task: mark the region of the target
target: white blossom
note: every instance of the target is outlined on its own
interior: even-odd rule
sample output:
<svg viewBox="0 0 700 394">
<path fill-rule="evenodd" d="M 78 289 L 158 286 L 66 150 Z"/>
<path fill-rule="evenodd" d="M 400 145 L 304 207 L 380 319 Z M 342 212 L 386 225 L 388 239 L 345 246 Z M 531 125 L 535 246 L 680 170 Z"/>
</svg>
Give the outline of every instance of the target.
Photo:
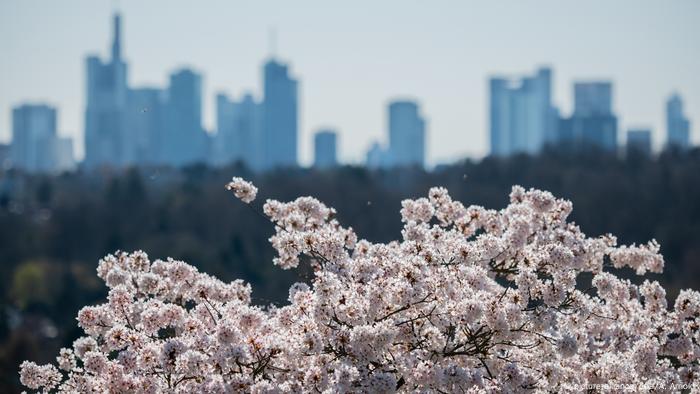
<svg viewBox="0 0 700 394">
<path fill-rule="evenodd" d="M 683 289 L 670 310 L 662 285 L 646 279 L 640 287 L 607 271 L 607 265 L 632 268 L 639 275 L 663 270 L 663 258 L 655 241 L 639 246 L 619 246 L 612 234 L 590 239 L 575 225 L 566 221 L 573 205 L 546 192 L 514 187 L 507 208 L 497 211 L 453 201 L 445 188 L 431 188 L 426 198 L 402 201 L 402 239 L 384 244 L 362 240 L 338 222 L 335 211 L 312 197 L 303 197 L 287 203 L 269 200 L 262 207 L 275 229 L 270 241 L 277 254 L 273 263 L 287 270 L 308 263 L 314 268 L 311 280 L 290 286 L 287 306 L 251 306 L 251 286 L 240 281 L 224 283 L 188 264 L 173 259 L 150 261 L 145 252 L 117 253 L 101 259 L 96 272 L 109 288 L 106 304 L 81 308 L 76 321 L 87 335 L 75 341 L 71 349 L 61 349 L 56 367 L 25 361 L 20 367 L 20 382 L 30 389 L 48 392 L 223 393 L 264 393 L 455 392 L 478 393 L 523 392 L 578 392 L 577 388 L 598 384 L 647 386 L 670 392 L 672 384 L 698 385 L 700 378 L 700 293 Z M 227 186 L 244 203 L 252 202 L 258 190 L 251 184 L 235 177 Z M 593 277 L 591 291 L 580 290 L 576 283 L 581 276 Z"/>
<path fill-rule="evenodd" d="M 233 191 L 235 197 L 246 203 L 252 202 L 256 197 L 258 190 L 252 183 L 248 182 L 243 179 L 239 177 L 233 177 L 231 182 L 226 185 L 226 189 Z"/>
</svg>

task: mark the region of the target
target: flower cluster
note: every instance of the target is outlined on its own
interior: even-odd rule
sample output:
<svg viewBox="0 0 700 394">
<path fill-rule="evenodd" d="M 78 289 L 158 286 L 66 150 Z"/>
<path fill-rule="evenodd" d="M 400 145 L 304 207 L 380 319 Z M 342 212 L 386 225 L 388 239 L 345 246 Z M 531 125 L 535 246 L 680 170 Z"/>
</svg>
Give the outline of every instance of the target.
<svg viewBox="0 0 700 394">
<path fill-rule="evenodd" d="M 233 177 L 231 182 L 226 185 L 226 189 L 233 191 L 234 195 L 245 203 L 249 203 L 253 201 L 256 197 L 258 190 L 252 183 L 248 182 L 243 179 L 239 177 Z"/>
<path fill-rule="evenodd" d="M 613 235 L 589 238 L 567 219 L 573 205 L 542 191 L 513 187 L 509 206 L 499 211 L 454 202 L 444 188 L 431 188 L 427 197 L 402 202 L 403 239 L 384 244 L 358 240 L 352 229 L 340 226 L 333 209 L 307 196 L 288 203 L 267 200 L 264 211 L 276 228 L 270 241 L 278 253 L 273 263 L 286 270 L 307 261 L 315 268 L 311 283 L 297 283 L 289 289 L 289 305 L 261 307 L 250 304 L 251 287 L 239 281 L 224 283 L 178 260 L 150 261 L 144 252 L 111 254 L 99 262 L 98 274 L 110 288 L 106 304 L 84 307 L 78 314 L 78 325 L 87 333 L 57 357 L 59 369 L 27 362 L 21 365 L 21 380 L 28 388 L 64 392 L 284 393 L 427 392 L 563 392 L 575 387 L 638 385 L 663 388 L 697 384 L 700 374 L 700 293 L 684 289 L 669 310 L 664 289 L 657 282 L 647 281 L 638 286 L 611 273 L 611 269 L 629 267 L 639 274 L 662 271 L 663 261 L 655 241 L 643 246 L 618 246 Z M 258 189 L 235 177 L 229 187 L 243 201 L 250 204 Z M 582 273 L 593 277 L 592 288 L 583 290 L 576 284 Z"/>
</svg>

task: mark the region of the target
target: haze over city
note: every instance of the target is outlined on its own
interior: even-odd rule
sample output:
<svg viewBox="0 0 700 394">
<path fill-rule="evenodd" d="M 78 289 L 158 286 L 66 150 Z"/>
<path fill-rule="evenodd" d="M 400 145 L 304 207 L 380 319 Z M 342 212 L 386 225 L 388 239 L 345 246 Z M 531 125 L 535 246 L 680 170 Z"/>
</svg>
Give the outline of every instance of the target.
<svg viewBox="0 0 700 394">
<path fill-rule="evenodd" d="M 343 6 L 311 1 L 290 3 L 264 2 L 247 3 L 215 1 L 193 7 L 185 1 L 105 2 L 74 0 L 52 3 L 33 1 L 1 1 L 0 5 L 0 52 L 4 54 L 0 69 L 0 140 L 8 141 L 11 128 L 11 107 L 23 102 L 47 102 L 59 108 L 58 132 L 74 138 L 78 155 L 82 158 L 85 102 L 85 57 L 90 54 L 106 56 L 111 34 L 110 15 L 118 9 L 123 17 L 123 53 L 130 66 L 129 83 L 136 85 L 165 85 L 170 72 L 187 65 L 204 75 L 203 97 L 205 129 L 215 130 L 215 94 L 221 91 L 238 98 L 247 90 L 261 95 L 261 66 L 272 52 L 291 67 L 291 72 L 299 81 L 299 141 L 301 164 L 311 163 L 312 134 L 320 128 L 332 127 L 339 131 L 340 161 L 361 163 L 372 140 L 386 140 L 387 104 L 391 99 L 408 97 L 417 100 L 427 121 L 427 160 L 431 164 L 488 153 L 488 76 L 532 74 L 539 65 L 553 68 L 553 101 L 564 114 L 572 111 L 573 81 L 603 79 L 614 82 L 613 107 L 619 119 L 619 130 L 637 127 L 652 128 L 656 147 L 665 141 L 664 102 L 673 91 L 682 94 L 689 119 L 700 120 L 700 29 L 694 19 L 700 14 L 700 3 L 692 1 L 646 1 L 592 2 L 583 3 L 565 2 L 510 3 L 506 6 L 465 2 L 444 2 L 423 5 L 394 1 Z M 697 131 L 690 138 L 699 141 Z"/>
</svg>

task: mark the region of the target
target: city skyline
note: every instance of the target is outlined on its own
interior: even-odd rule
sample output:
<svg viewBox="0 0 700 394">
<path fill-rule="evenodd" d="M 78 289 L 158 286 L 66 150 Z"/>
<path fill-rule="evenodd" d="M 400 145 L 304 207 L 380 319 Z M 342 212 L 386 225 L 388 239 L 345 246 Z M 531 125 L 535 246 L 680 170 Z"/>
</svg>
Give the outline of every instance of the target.
<svg viewBox="0 0 700 394">
<path fill-rule="evenodd" d="M 240 36 L 230 35 L 227 44 L 215 49 L 219 40 L 195 29 L 184 36 L 173 28 L 174 21 L 183 22 L 183 3 L 175 2 L 161 28 L 155 30 L 143 22 L 163 3 L 139 6 L 126 0 L 119 6 L 124 17 L 125 57 L 131 66 L 130 84 L 137 86 L 165 86 L 164 81 L 173 71 L 188 63 L 204 75 L 204 127 L 211 131 L 215 126 L 215 93 L 220 91 L 239 98 L 245 90 L 262 91 L 259 73 L 260 64 L 269 56 L 267 29 L 277 26 L 280 58 L 290 64 L 303 85 L 300 92 L 299 137 L 301 164 L 312 163 L 312 132 L 322 125 L 331 125 L 339 130 L 344 143 L 338 154 L 341 161 L 359 163 L 373 140 L 387 144 L 385 109 L 391 99 L 407 96 L 418 100 L 430 122 L 427 145 L 429 165 L 468 156 L 481 157 L 488 151 L 487 78 L 495 72 L 520 75 L 539 65 L 553 66 L 553 98 L 564 114 L 572 111 L 571 83 L 578 80 L 605 79 L 615 82 L 614 112 L 621 118 L 620 131 L 641 124 L 653 129 L 655 150 L 665 139 L 664 102 L 676 90 L 684 99 L 688 119 L 700 120 L 698 76 L 688 71 L 698 68 L 698 55 L 681 53 L 698 45 L 697 26 L 687 23 L 697 5 L 689 2 L 676 2 L 674 8 L 662 6 L 660 2 L 646 2 L 644 7 L 592 4 L 579 11 L 596 16 L 597 32 L 591 32 L 590 42 L 581 43 L 581 27 L 574 22 L 570 32 L 560 32 L 562 6 L 545 2 L 547 12 L 537 18 L 551 21 L 549 28 L 572 45 L 560 53 L 551 49 L 558 47 L 539 28 L 528 31 L 506 43 L 502 34 L 487 35 L 493 28 L 476 22 L 477 15 L 499 13 L 505 19 L 496 26 L 507 32 L 523 24 L 513 20 L 518 10 L 535 22 L 532 11 L 515 4 L 509 10 L 483 6 L 468 7 L 452 4 L 453 13 L 475 23 L 474 30 L 490 43 L 485 56 L 472 56 L 469 64 L 465 63 L 465 48 L 475 51 L 480 44 L 469 41 L 457 19 L 432 7 L 405 6 L 401 13 L 407 18 L 381 30 L 376 23 L 387 18 L 387 6 L 379 6 L 376 14 L 368 15 L 367 32 L 347 31 L 348 26 L 335 20 L 340 12 L 316 3 L 315 16 L 329 15 L 328 20 L 316 21 L 302 29 L 307 17 L 286 7 L 250 6 L 251 20 L 243 25 L 252 32 L 244 37 L 251 42 L 243 45 Z M 77 151 L 82 152 L 82 119 L 84 86 L 82 60 L 92 52 L 104 56 L 111 29 L 105 22 L 113 10 L 110 5 L 73 1 L 84 12 L 95 16 L 95 22 L 78 22 L 62 7 L 29 2 L 3 2 L 3 30 L 3 51 L 12 60 L 3 66 L 0 138 L 8 142 L 10 108 L 24 102 L 48 102 L 60 110 L 58 133 L 75 138 Z M 20 67 L 26 45 L 32 47 L 40 60 L 42 45 L 52 45 L 55 64 L 38 61 Z M 623 33 L 608 36 L 611 42 L 594 49 L 594 41 L 611 32 L 613 17 L 636 19 Z M 426 11 L 426 28 L 411 32 L 407 27 L 418 20 L 417 12 Z M 645 45 L 634 44 L 634 32 L 655 30 Z M 65 38 L 65 31 L 42 29 L 38 26 L 63 27 L 74 36 L 64 47 L 54 40 Z M 525 52 L 516 48 L 519 43 L 532 38 L 544 39 Z M 449 52 L 425 49 L 434 37 L 438 37 Z M 342 64 L 347 57 L 338 47 L 352 48 L 357 53 L 352 63 Z M 56 83 L 41 92 L 35 86 L 51 76 Z M 199 8 L 190 11 L 193 21 L 208 13 Z M 436 64 L 419 75 L 415 72 L 428 61 Z M 462 41 L 445 38 L 448 32 L 459 33 Z M 173 61 L 173 46 L 178 47 L 180 60 Z M 170 34 L 174 41 L 155 42 Z M 589 64 L 574 61 L 588 55 Z M 321 41 L 323 50 L 310 50 Z M 341 10 L 351 16 L 360 10 Z M 368 42 L 369 33 L 374 34 L 375 44 Z M 444 19 L 445 28 L 437 27 L 437 22 Z M 387 69 L 396 77 L 389 82 Z M 690 138 L 697 144 L 697 131 Z M 223 15 L 232 11 L 222 6 Z M 644 54 L 649 62 L 639 62 Z M 340 26 L 332 29 L 331 20 Z M 56 74 L 67 76 L 58 81 Z M 74 70 L 64 66 L 72 62 Z M 222 74 L 222 64 L 229 68 Z M 505 49 L 511 53 L 496 54 Z"/>
<path fill-rule="evenodd" d="M 85 169 L 92 169 L 107 166 L 119 168 L 148 165 L 167 165 L 178 167 L 199 163 L 218 165 L 241 161 L 256 171 L 298 166 L 298 82 L 291 74 L 289 66 L 272 58 L 263 66 L 263 101 L 258 105 L 248 92 L 240 103 L 221 93 L 216 96 L 217 123 L 215 132 L 210 134 L 205 131 L 202 120 L 202 74 L 189 68 L 183 68 L 171 73 L 167 88 L 139 87 L 128 83 L 129 64 L 122 56 L 122 16 L 116 12 L 112 18 L 111 55 L 105 59 L 91 55 L 86 58 L 87 102 L 85 112 Z M 38 147 L 34 146 L 27 153 L 36 154 Z"/>
</svg>

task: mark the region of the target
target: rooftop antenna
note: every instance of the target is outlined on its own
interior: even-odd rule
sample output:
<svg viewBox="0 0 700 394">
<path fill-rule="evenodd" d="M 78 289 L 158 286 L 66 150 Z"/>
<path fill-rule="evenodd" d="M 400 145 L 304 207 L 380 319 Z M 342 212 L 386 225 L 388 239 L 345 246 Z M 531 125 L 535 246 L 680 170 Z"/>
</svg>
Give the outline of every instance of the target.
<svg viewBox="0 0 700 394">
<path fill-rule="evenodd" d="M 119 12 L 116 6 L 117 0 L 113 2 L 115 5 L 113 15 L 113 32 L 112 55 L 112 59 L 116 61 L 121 58 L 121 17 Z"/>
</svg>

